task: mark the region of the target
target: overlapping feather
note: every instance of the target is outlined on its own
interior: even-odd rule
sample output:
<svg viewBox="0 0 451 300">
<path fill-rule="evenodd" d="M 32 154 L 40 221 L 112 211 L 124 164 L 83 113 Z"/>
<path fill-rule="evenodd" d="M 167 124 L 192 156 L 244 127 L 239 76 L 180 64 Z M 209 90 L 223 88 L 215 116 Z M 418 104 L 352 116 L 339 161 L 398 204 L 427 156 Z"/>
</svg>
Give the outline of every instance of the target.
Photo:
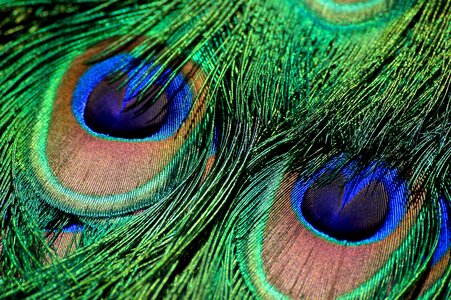
<svg viewBox="0 0 451 300">
<path fill-rule="evenodd" d="M 156 2 L 81 0 L 67 2 L 30 0 L 17 2 L 0 1 L 0 10 L 7 15 L 1 26 L 6 43 L 0 49 L 0 204 L 1 221 L 0 297 L 63 298 L 202 298 L 209 299 L 282 298 L 337 298 L 450 297 L 450 258 L 449 225 L 451 142 L 450 88 L 451 72 L 451 4 L 445 0 L 423 1 L 262 1 L 181 1 L 165 0 Z M 79 63 L 87 68 L 126 51 L 146 65 L 157 66 L 155 76 L 149 79 L 149 73 L 125 83 L 139 92 L 138 100 L 155 104 L 158 97 L 146 100 L 145 95 L 160 78 L 170 83 L 188 61 L 194 61 L 205 75 L 199 88 L 206 99 L 196 95 L 193 105 L 205 101 L 205 113 L 198 126 L 191 127 L 178 158 L 171 158 L 175 171 L 162 172 L 150 186 L 159 188 L 134 204 L 132 197 L 118 205 L 106 201 L 101 211 L 92 210 L 98 203 L 84 209 L 72 207 L 49 191 L 53 182 L 38 177 L 36 153 L 44 148 L 36 143 L 35 135 L 43 133 L 38 125 L 48 122 L 42 111 L 50 112 L 60 84 L 77 57 L 102 43 L 106 48 Z M 319 185 L 328 185 L 350 164 L 355 166 L 349 181 L 373 164 L 395 172 L 406 187 L 403 221 L 390 229 L 400 234 L 397 238 L 381 237 L 382 248 L 370 239 L 361 243 L 337 239 L 296 217 L 289 182 L 311 178 L 337 157 L 345 158 Z M 344 274 L 354 263 L 375 258 L 374 263 L 346 279 Z M 281 238 L 291 229 L 302 231 L 303 247 L 293 246 L 297 240 Z M 74 180 L 96 192 L 96 183 L 77 176 Z M 129 141 L 125 142 L 123 160 L 138 159 L 128 150 Z M 75 163 L 80 167 L 94 165 L 93 157 Z M 264 230 L 277 231 L 276 239 L 265 238 Z M 286 249 L 284 256 L 264 249 Z M 169 77 L 161 76 L 167 68 L 172 70 Z M 320 260 L 334 264 L 317 267 Z M 138 164 L 139 170 L 147 171 L 148 165 Z M 350 257 L 356 261 L 339 264 Z M 64 160 L 59 168 L 70 167 Z M 303 267 L 290 271 L 290 265 Z M 287 228 L 282 225 L 290 215 Z"/>
</svg>

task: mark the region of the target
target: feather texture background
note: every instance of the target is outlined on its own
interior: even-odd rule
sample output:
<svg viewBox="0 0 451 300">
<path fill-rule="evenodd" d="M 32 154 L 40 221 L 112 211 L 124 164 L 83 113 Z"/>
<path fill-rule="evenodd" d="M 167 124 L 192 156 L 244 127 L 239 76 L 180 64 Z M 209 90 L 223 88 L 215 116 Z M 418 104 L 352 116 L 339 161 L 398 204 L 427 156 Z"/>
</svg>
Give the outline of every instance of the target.
<svg viewBox="0 0 451 300">
<path fill-rule="evenodd" d="M 0 298 L 118 298 L 261 299 L 302 298 L 311 299 L 450 298 L 451 115 L 450 102 L 451 58 L 451 1 L 391 0 L 181 1 L 26 0 L 0 2 L 2 16 L 0 56 L 0 211 L 1 217 Z"/>
</svg>

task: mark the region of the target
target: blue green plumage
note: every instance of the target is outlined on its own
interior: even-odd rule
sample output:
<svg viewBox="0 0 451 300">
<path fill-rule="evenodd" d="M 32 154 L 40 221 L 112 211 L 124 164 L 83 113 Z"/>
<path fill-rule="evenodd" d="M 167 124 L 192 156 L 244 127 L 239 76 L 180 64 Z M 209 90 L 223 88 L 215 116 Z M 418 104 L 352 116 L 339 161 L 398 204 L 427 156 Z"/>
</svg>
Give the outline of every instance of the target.
<svg viewBox="0 0 451 300">
<path fill-rule="evenodd" d="M 151 298 L 226 299 L 356 299 L 409 298 L 434 299 L 450 297 L 451 255 L 450 219 L 451 189 L 450 88 L 451 70 L 451 2 L 444 0 L 423 1 L 365 0 L 210 1 L 26 0 L 1 2 L 0 41 L 0 298 L 106 298 L 110 299 Z"/>
</svg>

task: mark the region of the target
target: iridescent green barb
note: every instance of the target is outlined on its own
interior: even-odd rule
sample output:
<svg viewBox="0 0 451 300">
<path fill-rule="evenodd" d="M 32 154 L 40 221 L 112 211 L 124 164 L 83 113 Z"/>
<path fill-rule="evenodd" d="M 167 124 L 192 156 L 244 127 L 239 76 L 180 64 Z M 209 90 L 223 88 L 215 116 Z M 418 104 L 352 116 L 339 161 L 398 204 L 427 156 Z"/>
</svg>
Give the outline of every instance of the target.
<svg viewBox="0 0 451 300">
<path fill-rule="evenodd" d="M 451 255 L 451 46 L 451 3 L 447 0 L 269 0 L 196 1 L 46 0 L 0 1 L 0 149 L 0 298 L 173 299 L 370 299 L 395 298 L 446 299 L 450 297 Z"/>
</svg>

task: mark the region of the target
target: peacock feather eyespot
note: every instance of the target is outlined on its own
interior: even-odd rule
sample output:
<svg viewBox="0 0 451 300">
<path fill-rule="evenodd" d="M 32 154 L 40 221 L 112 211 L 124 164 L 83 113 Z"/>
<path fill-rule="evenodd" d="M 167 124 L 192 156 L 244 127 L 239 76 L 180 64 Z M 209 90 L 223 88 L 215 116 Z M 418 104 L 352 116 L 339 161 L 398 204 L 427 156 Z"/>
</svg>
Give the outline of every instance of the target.
<svg viewBox="0 0 451 300">
<path fill-rule="evenodd" d="M 431 253 L 431 245 L 436 236 L 435 222 L 430 216 L 424 202 L 426 195 L 419 185 L 409 187 L 396 169 L 379 162 L 372 163 L 362 168 L 356 161 L 343 166 L 337 159 L 333 159 L 312 176 L 304 178 L 299 172 L 289 171 L 272 179 L 265 191 L 260 191 L 259 206 L 243 214 L 238 226 L 238 257 L 243 274 L 250 286 L 262 297 L 322 299 L 326 298 L 371 296 L 377 298 L 391 293 L 395 295 L 404 289 L 425 266 L 424 253 Z M 403 272 L 393 272 L 399 264 L 403 266 Z M 423 236 L 423 244 L 416 243 L 419 236 Z M 426 234 L 422 228 L 430 228 Z"/>
<path fill-rule="evenodd" d="M 140 62 L 129 54 L 120 54 L 96 64 L 83 74 L 76 86 L 73 97 L 72 108 L 78 122 L 93 134 L 98 136 L 128 139 L 161 140 L 174 135 L 190 112 L 192 104 L 192 94 L 186 80 L 180 73 L 174 79 L 169 80 L 172 69 L 166 68 L 163 75 L 159 77 L 149 91 L 144 94 L 138 103 L 138 96 L 144 88 L 145 81 L 151 81 L 161 66 L 151 69 L 151 64 L 141 66 Z M 126 75 L 121 77 L 117 80 L 111 79 L 123 63 L 131 68 Z M 153 103 L 149 104 L 168 81 L 169 85 L 164 94 Z M 126 81 L 130 83 L 124 88 L 123 86 Z"/>
<path fill-rule="evenodd" d="M 301 221 L 318 234 L 343 242 L 371 242 L 382 239 L 391 233 L 391 230 L 397 226 L 405 213 L 406 201 L 408 192 L 406 184 L 400 179 L 395 170 L 390 170 L 385 167 L 375 165 L 369 166 L 358 174 L 353 174 L 353 167 L 351 163 L 334 177 L 332 181 L 324 185 L 316 182 L 333 171 L 334 165 L 330 164 L 320 171 L 314 176 L 308 179 L 301 178 L 297 180 L 292 191 L 292 200 L 293 208 Z"/>
<path fill-rule="evenodd" d="M 57 89 L 48 91 L 30 139 L 30 150 L 26 155 L 33 168 L 26 170 L 27 180 L 42 196 L 44 201 L 68 213 L 92 217 L 109 216 L 132 212 L 154 203 L 169 193 L 175 182 L 169 182 L 169 177 L 174 181 L 183 177 L 182 161 L 184 153 L 207 138 L 198 135 L 200 124 L 205 122 L 207 86 L 206 75 L 198 63 L 188 59 L 180 66 L 163 67 L 151 61 L 144 61 L 133 54 L 133 49 L 142 41 L 138 40 L 121 52 L 91 64 L 85 63 L 105 50 L 109 43 L 100 43 L 76 57 L 68 66 L 64 74 L 56 74 L 52 80 L 59 81 Z"/>
<path fill-rule="evenodd" d="M 307 13 L 327 23 L 341 26 L 354 25 L 358 25 L 373 21 L 386 19 L 397 12 L 401 10 L 413 1 L 385 0 L 301 0 L 303 6 Z"/>
</svg>

